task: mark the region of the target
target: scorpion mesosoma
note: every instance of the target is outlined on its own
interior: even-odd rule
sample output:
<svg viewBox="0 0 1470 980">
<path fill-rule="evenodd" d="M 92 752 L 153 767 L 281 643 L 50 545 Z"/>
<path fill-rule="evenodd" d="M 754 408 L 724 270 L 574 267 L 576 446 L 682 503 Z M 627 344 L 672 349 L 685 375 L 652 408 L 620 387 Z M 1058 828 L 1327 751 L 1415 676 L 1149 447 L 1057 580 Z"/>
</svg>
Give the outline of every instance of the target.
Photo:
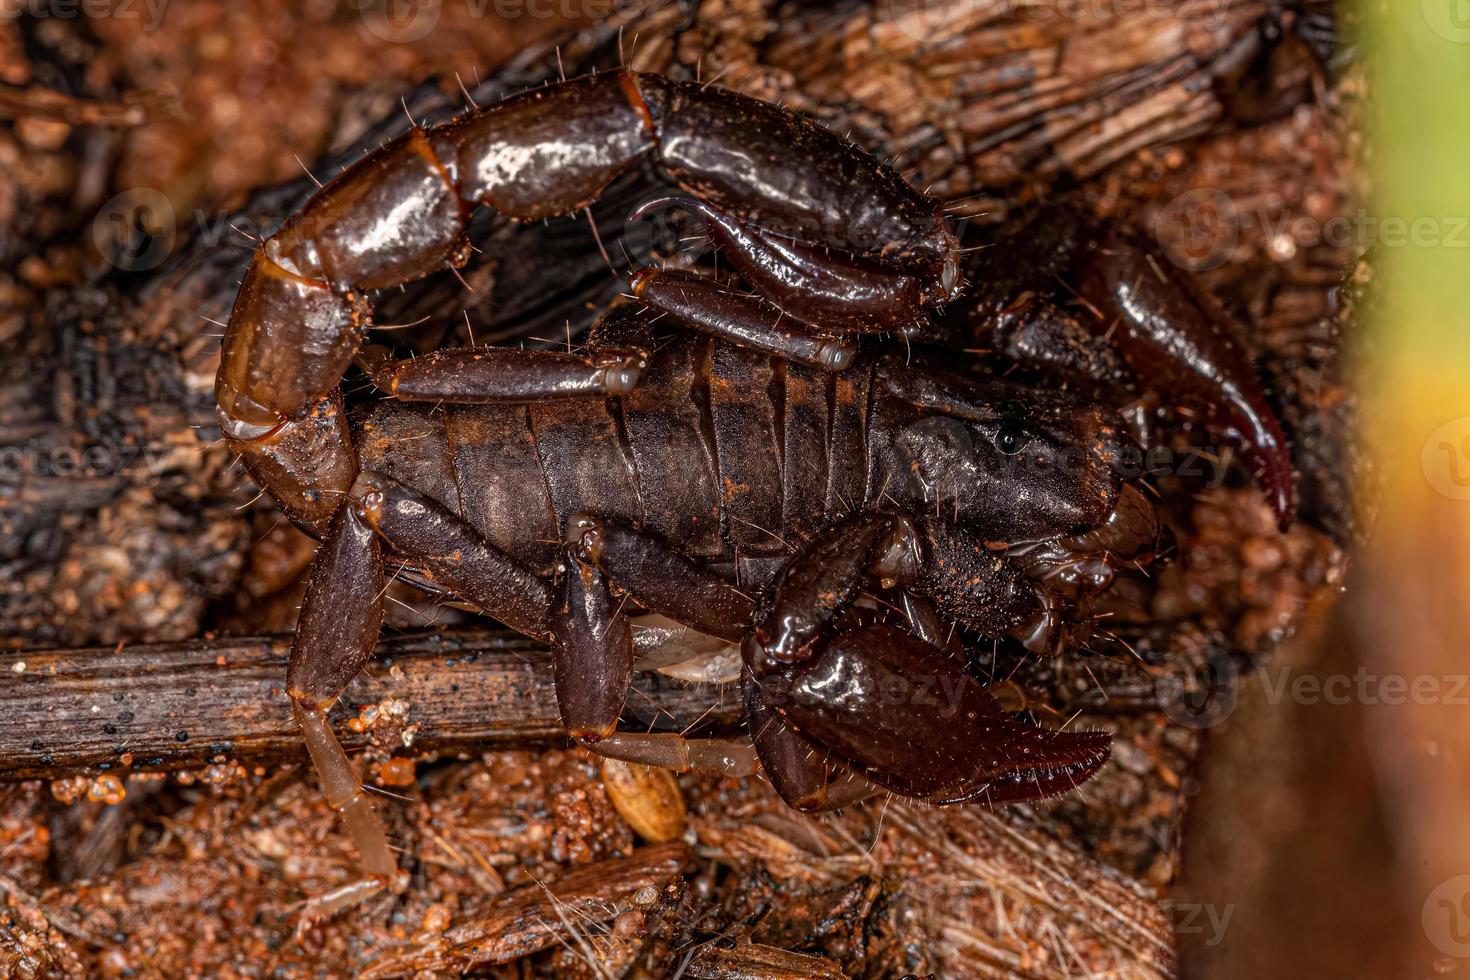
<svg viewBox="0 0 1470 980">
<path fill-rule="evenodd" d="M 380 625 L 385 562 L 553 647 L 558 702 L 569 734 L 598 752 L 648 764 L 746 774 L 760 766 L 783 797 L 803 810 L 831 809 L 880 789 L 939 802 L 1032 800 L 1062 792 L 1091 776 L 1109 756 L 1107 733 L 1047 731 L 1010 718 L 967 671 L 953 625 L 1051 650 L 1069 628 L 1060 615 L 1151 554 L 1159 529 L 1151 506 L 1113 465 L 1128 436 L 1110 406 L 1058 392 L 964 379 L 901 357 L 855 351 L 855 335 L 893 331 L 923 339 L 963 291 L 956 244 L 940 209 L 888 168 L 809 120 L 719 89 L 621 70 L 554 84 L 397 139 L 339 175 L 255 252 L 229 321 L 216 388 L 222 431 L 257 481 L 297 523 L 321 537 L 288 667 L 287 692 L 328 798 L 359 845 L 365 870 L 379 882 L 396 871 L 384 832 L 325 715 L 371 654 Z M 686 272 L 647 270 L 633 278 L 638 303 L 615 308 L 595 327 L 587 353 L 460 347 L 401 362 L 362 342 L 371 314 L 370 294 L 465 260 L 468 213 L 479 203 L 522 221 L 576 212 L 640 159 L 677 184 L 754 296 Z M 1175 318 L 1168 283 L 1099 296 L 1130 329 L 1073 317 L 1059 334 L 1038 329 L 1038 306 L 1006 307 L 1008 355 L 1044 366 L 1058 361 L 1048 344 L 1108 347 L 1117 357 L 1063 359 L 1070 371 L 1100 360 L 1099 386 L 1168 364 L 1169 398 L 1196 401 L 1224 420 L 1263 419 L 1255 428 L 1233 426 L 1284 521 L 1290 509 L 1289 463 L 1275 423 L 1225 331 Z M 616 728 L 644 633 L 628 626 L 635 609 L 740 646 L 749 743 Z M 389 399 L 349 415 L 338 384 L 354 359 Z"/>
</svg>

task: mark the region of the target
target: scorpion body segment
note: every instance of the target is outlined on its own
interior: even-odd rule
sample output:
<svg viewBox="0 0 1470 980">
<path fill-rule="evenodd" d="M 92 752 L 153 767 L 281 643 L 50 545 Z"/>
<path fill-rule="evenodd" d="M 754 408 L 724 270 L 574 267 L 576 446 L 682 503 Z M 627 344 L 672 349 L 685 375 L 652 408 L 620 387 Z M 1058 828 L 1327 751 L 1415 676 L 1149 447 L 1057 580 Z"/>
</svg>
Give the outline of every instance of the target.
<svg viewBox="0 0 1470 980">
<path fill-rule="evenodd" d="M 1122 422 L 1095 404 L 996 383 L 982 390 L 934 369 L 891 356 L 866 356 L 842 374 L 803 366 L 690 332 L 654 334 L 649 312 L 614 311 L 598 325 L 591 342 L 624 348 L 636 337 L 657 353 L 644 360 L 640 385 L 626 394 L 559 401 L 439 404 L 386 400 L 370 405 L 352 429 L 360 466 L 347 499 L 329 526 L 292 657 L 288 687 L 306 726 L 335 699 L 370 650 L 384 560 L 394 562 L 424 584 L 453 593 L 517 629 L 554 644 L 559 704 L 569 732 L 601 753 L 650 764 L 747 772 L 756 760 L 748 748 L 615 730 L 636 661 L 625 602 L 745 647 L 747 698 L 765 720 L 753 741 L 781 791 L 796 804 L 820 810 L 852 799 L 853 786 L 870 783 L 941 802 L 1032 799 L 1063 791 L 1092 774 L 1108 755 L 1107 734 L 1047 732 L 1008 718 L 972 676 L 933 612 L 990 636 L 1027 636 L 1048 605 L 1023 565 L 1008 562 L 995 543 L 1003 535 L 1050 538 L 1107 525 L 1127 496 L 1109 461 L 1120 445 Z M 894 690 L 933 686 L 950 700 L 937 729 L 916 739 L 904 711 L 888 720 Z M 905 628 L 875 622 L 861 595 L 892 591 Z M 831 761 L 812 770 L 789 761 L 816 745 Z M 821 706 L 819 690 L 838 682 L 858 694 Z M 320 612 L 352 601 L 352 614 L 329 619 Z M 1150 541 L 1117 560 L 1137 562 Z M 375 535 L 382 555 L 361 543 Z"/>
</svg>

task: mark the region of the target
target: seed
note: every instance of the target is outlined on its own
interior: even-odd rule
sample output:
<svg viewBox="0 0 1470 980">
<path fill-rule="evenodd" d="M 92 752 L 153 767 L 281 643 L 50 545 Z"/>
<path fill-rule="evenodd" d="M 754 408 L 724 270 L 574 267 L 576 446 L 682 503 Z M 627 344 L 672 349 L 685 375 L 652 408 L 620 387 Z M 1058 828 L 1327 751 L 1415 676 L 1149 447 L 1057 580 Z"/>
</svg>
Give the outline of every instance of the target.
<svg viewBox="0 0 1470 980">
<path fill-rule="evenodd" d="M 666 770 L 605 758 L 600 767 L 605 789 L 616 810 L 639 836 L 653 843 L 669 841 L 682 836 L 685 828 L 686 812 L 680 789 L 674 775 Z"/>
</svg>

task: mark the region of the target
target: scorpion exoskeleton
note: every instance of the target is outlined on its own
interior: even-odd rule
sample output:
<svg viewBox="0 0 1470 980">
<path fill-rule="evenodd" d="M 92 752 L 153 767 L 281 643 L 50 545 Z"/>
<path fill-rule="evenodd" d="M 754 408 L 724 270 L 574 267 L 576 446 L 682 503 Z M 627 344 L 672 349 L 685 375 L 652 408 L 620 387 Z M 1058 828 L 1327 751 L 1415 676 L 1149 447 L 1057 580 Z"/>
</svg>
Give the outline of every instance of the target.
<svg viewBox="0 0 1470 980">
<path fill-rule="evenodd" d="M 1115 409 L 1094 398 L 951 374 L 920 359 L 854 349 L 856 334 L 939 330 L 939 312 L 981 318 L 1006 356 L 1112 384 L 1162 377 L 1171 397 L 1206 405 L 1244 446 L 1284 521 L 1290 510 L 1290 469 L 1278 428 L 1227 330 L 1192 321 L 1197 311 L 1166 275 L 1116 288 L 1098 277 L 1143 267 L 1124 239 L 1077 259 L 1101 322 L 1051 309 L 1034 294 L 963 304 L 959 254 L 941 207 L 844 139 L 799 116 L 723 90 L 623 70 L 561 82 L 402 136 L 339 175 L 257 250 L 230 318 L 217 385 L 221 428 L 257 480 L 299 524 L 321 537 L 288 667 L 288 692 L 330 804 L 342 814 L 373 881 L 397 870 L 383 830 L 325 716 L 375 648 L 387 562 L 553 648 L 557 699 L 568 734 L 599 753 L 651 765 L 766 776 L 785 800 L 808 812 L 840 806 L 881 789 L 940 803 L 1029 801 L 1064 792 L 1094 774 L 1110 754 L 1108 733 L 1047 731 L 1008 716 L 969 671 L 954 626 L 1052 651 L 1065 643 L 1087 598 L 1150 558 L 1160 537 L 1153 507 L 1114 464 L 1131 439 Z M 398 362 L 361 343 L 371 317 L 370 294 L 463 261 L 472 204 L 524 220 L 577 212 L 640 159 L 678 185 L 753 295 L 683 271 L 642 271 L 632 282 L 638 302 L 613 307 L 591 331 L 588 354 L 469 346 Z M 682 629 L 738 645 L 749 742 L 617 728 L 638 658 L 657 661 Z M 354 357 L 385 398 L 349 416 L 338 385 Z M 632 613 L 663 617 L 660 629 L 632 630 Z"/>
</svg>

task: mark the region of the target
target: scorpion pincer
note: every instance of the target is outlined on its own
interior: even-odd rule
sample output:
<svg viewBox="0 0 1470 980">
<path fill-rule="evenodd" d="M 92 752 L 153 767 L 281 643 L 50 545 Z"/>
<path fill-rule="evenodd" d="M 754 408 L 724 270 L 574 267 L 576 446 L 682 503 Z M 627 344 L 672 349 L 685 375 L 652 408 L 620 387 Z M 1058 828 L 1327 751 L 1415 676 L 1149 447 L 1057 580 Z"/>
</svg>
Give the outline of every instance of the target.
<svg viewBox="0 0 1470 980">
<path fill-rule="evenodd" d="M 1032 800 L 1066 791 L 1094 774 L 1110 754 L 1107 733 L 1048 731 L 1009 717 L 970 672 L 955 627 L 1051 650 L 1067 625 L 1059 613 L 1149 559 L 1160 535 L 1153 509 L 1115 465 L 1130 440 L 1113 408 L 1061 392 L 957 376 L 923 360 L 855 350 L 855 335 L 895 330 L 923 337 L 962 290 L 955 241 L 938 206 L 868 155 L 807 119 L 719 89 L 620 70 L 553 85 L 406 135 L 343 172 L 257 250 L 230 318 L 216 387 L 222 431 L 260 484 L 299 525 L 321 537 L 288 666 L 287 690 L 330 804 L 340 811 L 373 881 L 390 880 L 397 868 L 383 829 L 325 715 L 371 655 L 381 623 L 385 562 L 553 647 L 557 699 L 568 733 L 597 752 L 640 763 L 741 775 L 762 769 L 784 799 L 806 811 L 837 807 L 882 789 L 939 803 Z M 471 347 L 396 362 L 363 341 L 373 293 L 464 260 L 469 212 L 478 203 L 523 221 L 578 211 L 641 159 L 679 186 L 754 296 L 683 271 L 643 271 L 633 281 L 638 302 L 614 306 L 591 331 L 587 354 Z M 618 730 L 632 672 L 666 630 L 633 630 L 635 612 L 738 647 L 749 741 Z M 353 359 L 387 397 L 348 413 L 338 384 Z"/>
</svg>

